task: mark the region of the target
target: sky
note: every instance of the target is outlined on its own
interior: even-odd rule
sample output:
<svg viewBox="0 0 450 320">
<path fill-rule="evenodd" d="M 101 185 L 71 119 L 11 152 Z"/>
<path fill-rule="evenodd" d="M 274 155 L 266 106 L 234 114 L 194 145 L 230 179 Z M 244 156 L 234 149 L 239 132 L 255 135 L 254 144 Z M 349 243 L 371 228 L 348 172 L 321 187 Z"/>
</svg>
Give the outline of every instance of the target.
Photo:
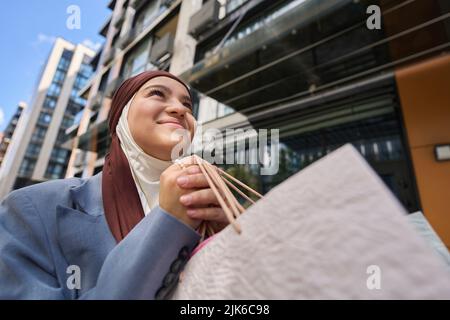
<svg viewBox="0 0 450 320">
<path fill-rule="evenodd" d="M 111 10 L 107 8 L 109 0 L 15 0 L 13 1 L 5 1 L 0 12 L 0 68 L 1 72 L 0 81 L 0 132 L 3 132 L 21 100 L 29 104 L 41 69 L 51 51 L 52 45 L 56 37 L 61 37 L 73 43 L 83 43 L 96 51 L 104 43 L 104 38 L 97 33 L 111 14 Z M 66 23 L 72 12 L 67 13 L 68 8 L 72 5 L 78 6 L 80 10 L 80 29 L 69 29 Z"/>
</svg>

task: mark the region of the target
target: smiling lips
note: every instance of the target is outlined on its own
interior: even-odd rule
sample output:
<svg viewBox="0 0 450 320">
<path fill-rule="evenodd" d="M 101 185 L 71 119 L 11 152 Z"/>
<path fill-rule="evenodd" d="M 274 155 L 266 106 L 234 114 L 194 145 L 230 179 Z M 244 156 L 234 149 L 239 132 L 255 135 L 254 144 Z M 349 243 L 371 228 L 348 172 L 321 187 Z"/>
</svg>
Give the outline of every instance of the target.
<svg viewBox="0 0 450 320">
<path fill-rule="evenodd" d="M 168 126 L 172 126 L 170 127 L 185 129 L 184 127 L 179 121 L 175 120 L 166 120 L 164 121 L 160 121 L 157 123 L 162 124 Z"/>
</svg>

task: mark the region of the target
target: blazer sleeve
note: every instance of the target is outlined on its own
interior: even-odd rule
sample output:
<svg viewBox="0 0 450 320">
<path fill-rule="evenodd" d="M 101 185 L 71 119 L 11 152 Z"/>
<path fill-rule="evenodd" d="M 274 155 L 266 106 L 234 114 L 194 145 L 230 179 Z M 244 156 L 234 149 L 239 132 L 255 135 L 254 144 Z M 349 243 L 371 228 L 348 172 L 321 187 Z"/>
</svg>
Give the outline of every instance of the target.
<svg viewBox="0 0 450 320">
<path fill-rule="evenodd" d="M 178 282 L 178 277 L 191 252 L 200 239 L 200 235 L 190 227 L 166 212 L 159 207 L 155 207 L 108 255 L 100 272 L 96 287 L 81 298 L 108 299 L 164 299 L 169 295 Z"/>
<path fill-rule="evenodd" d="M 110 251 L 100 270 L 96 286 L 76 298 L 87 299 L 164 299 L 176 285 L 179 274 L 193 249 L 201 236 L 190 227 L 157 206 L 117 245 Z M 0 204 L 0 299 L 64 299 L 64 284 L 58 281 L 56 270 L 44 224 L 32 202 L 19 192 L 13 192 Z"/>
<path fill-rule="evenodd" d="M 64 299 L 63 291 L 58 282 L 55 268 L 50 251 L 48 239 L 44 227 L 31 202 L 19 192 L 13 191 L 0 203 L 0 299 Z"/>
</svg>

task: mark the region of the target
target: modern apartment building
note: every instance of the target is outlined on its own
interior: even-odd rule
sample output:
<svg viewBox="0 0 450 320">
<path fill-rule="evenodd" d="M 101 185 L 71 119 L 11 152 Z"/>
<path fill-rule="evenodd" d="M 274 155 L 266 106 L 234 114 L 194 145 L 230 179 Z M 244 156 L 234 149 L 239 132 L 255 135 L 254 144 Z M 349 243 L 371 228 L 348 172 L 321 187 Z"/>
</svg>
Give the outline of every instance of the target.
<svg viewBox="0 0 450 320">
<path fill-rule="evenodd" d="M 186 80 L 195 89 L 196 115 L 203 128 L 233 129 L 280 129 L 280 167 L 277 175 L 259 176 L 258 166 L 252 166 L 250 175 L 257 178 L 260 191 L 265 192 L 301 169 L 345 143 L 351 143 L 357 148 L 409 212 L 422 210 L 446 244 L 450 248 L 450 196 L 450 160 L 439 151 L 450 147 L 450 2 L 445 0 L 232 0 L 184 1 L 118 0 L 109 2 L 113 13 L 100 31 L 106 38 L 105 46 L 92 62 L 96 69 L 95 77 L 82 91 L 88 106 L 71 132 L 73 150 L 66 176 L 89 176 L 100 171 L 109 143 L 106 120 L 112 95 L 122 80 L 145 70 L 156 68 L 168 70 Z M 380 28 L 368 25 L 368 18 L 380 19 Z M 379 8 L 379 18 L 376 11 L 367 11 L 372 4 Z M 244 156 L 248 158 L 253 151 L 249 145 Z"/>
<path fill-rule="evenodd" d="M 17 128 L 4 159 L 0 172 L 0 197 L 4 197 L 11 190 L 46 180 L 64 177 L 70 153 L 67 149 L 61 148 L 65 138 L 65 130 L 72 125 L 76 114 L 85 107 L 85 99 L 78 97 L 78 92 L 85 84 L 92 74 L 92 69 L 89 63 L 95 53 L 90 49 L 82 45 L 75 45 L 59 37 L 55 42 L 47 61 L 42 70 L 30 106 L 26 108 L 21 117 L 21 125 Z"/>
<path fill-rule="evenodd" d="M 28 105 L 24 102 L 19 102 L 16 111 L 12 117 L 5 130 L 2 134 L 2 136 L 0 140 L 0 168 L 1 166 L 7 150 L 12 139 L 24 110 L 27 106 Z"/>
</svg>

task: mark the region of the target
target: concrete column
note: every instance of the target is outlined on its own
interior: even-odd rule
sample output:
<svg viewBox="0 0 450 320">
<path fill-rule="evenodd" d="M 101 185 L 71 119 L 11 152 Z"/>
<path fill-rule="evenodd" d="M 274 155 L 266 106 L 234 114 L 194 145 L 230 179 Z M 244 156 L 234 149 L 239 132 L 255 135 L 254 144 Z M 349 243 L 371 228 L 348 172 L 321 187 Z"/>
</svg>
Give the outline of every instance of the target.
<svg viewBox="0 0 450 320">
<path fill-rule="evenodd" d="M 193 66 L 195 54 L 196 40 L 188 34 L 188 28 L 190 19 L 193 14 L 201 8 L 202 2 L 201 0 L 191 0 L 187 1 L 182 1 L 178 21 L 174 44 L 174 52 L 169 71 L 175 75 L 179 75 Z"/>
</svg>

